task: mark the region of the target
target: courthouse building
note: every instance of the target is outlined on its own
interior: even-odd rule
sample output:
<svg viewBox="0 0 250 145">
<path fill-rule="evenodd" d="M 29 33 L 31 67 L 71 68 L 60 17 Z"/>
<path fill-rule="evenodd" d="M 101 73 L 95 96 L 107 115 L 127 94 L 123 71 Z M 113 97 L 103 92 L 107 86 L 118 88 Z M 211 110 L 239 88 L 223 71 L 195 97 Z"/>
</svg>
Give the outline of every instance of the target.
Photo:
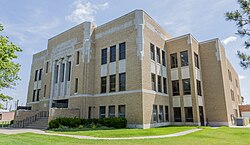
<svg viewBox="0 0 250 145">
<path fill-rule="evenodd" d="M 89 22 L 84 22 L 49 39 L 47 49 L 33 55 L 27 101 L 27 106 L 30 106 L 32 111 L 50 111 L 50 117 L 73 116 L 84 118 L 125 117 L 128 122 L 128 127 L 147 128 L 168 125 L 207 125 L 219 126 L 224 125 L 229 126 L 233 124 L 233 118 L 239 116 L 239 105 L 241 97 L 238 75 L 228 60 L 226 56 L 225 50 L 219 39 L 215 39 L 199 42 L 190 34 L 177 37 L 173 37 L 169 34 L 145 12 L 141 10 L 135 10 L 125 15 L 99 26 Z"/>
</svg>

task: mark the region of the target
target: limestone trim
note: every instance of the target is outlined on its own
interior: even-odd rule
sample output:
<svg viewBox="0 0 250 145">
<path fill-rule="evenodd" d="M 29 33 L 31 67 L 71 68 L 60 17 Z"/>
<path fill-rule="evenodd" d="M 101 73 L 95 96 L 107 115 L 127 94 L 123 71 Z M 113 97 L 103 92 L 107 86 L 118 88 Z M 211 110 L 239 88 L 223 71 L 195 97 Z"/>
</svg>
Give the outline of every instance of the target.
<svg viewBox="0 0 250 145">
<path fill-rule="evenodd" d="M 137 56 L 138 56 L 140 60 L 142 60 L 144 55 L 144 24 L 145 26 L 144 17 L 144 12 L 142 11 L 135 11 L 135 25 L 137 32 L 137 37 L 136 41 L 137 45 Z"/>
</svg>

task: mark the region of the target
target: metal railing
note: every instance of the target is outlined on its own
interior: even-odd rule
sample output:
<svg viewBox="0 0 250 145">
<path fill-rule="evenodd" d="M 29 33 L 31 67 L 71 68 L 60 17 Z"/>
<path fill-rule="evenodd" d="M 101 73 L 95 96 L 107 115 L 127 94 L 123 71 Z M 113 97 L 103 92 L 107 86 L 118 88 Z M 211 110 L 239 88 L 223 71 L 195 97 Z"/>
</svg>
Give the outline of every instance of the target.
<svg viewBox="0 0 250 145">
<path fill-rule="evenodd" d="M 13 124 L 13 120 L 9 121 L 11 120 L 0 120 L 0 128 L 10 128 L 11 124 Z"/>
<path fill-rule="evenodd" d="M 13 127 L 16 128 L 25 128 L 23 127 L 27 126 L 33 122 L 34 122 L 39 119 L 45 117 L 49 117 L 49 112 L 47 111 L 41 111 L 34 115 L 26 118 L 26 119 L 19 121 L 14 121 Z"/>
</svg>

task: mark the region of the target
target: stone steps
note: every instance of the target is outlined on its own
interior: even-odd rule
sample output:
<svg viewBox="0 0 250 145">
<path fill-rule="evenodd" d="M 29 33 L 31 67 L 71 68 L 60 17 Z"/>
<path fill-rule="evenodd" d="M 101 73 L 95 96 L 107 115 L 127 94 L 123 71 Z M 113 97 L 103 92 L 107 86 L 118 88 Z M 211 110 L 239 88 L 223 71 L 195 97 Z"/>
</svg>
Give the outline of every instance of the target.
<svg viewBox="0 0 250 145">
<path fill-rule="evenodd" d="M 25 128 L 36 129 L 47 129 L 49 127 L 48 122 L 48 118 L 46 117 L 47 118 L 43 117 L 45 118 L 41 118 L 37 120 L 36 121 L 29 124 L 30 125 L 25 126 Z"/>
</svg>

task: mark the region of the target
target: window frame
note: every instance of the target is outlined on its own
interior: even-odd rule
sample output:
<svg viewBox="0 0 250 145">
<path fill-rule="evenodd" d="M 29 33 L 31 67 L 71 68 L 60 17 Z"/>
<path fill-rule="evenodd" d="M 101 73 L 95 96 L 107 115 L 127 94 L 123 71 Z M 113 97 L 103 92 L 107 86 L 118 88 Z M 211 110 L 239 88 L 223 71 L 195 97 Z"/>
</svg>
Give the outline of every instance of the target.
<svg viewBox="0 0 250 145">
<path fill-rule="evenodd" d="M 78 93 L 78 82 L 79 82 L 78 78 L 75 78 L 75 93 Z"/>
<path fill-rule="evenodd" d="M 116 60 L 116 45 L 114 45 L 110 47 L 110 63 L 117 61 Z"/>
<path fill-rule="evenodd" d="M 119 91 L 126 91 L 126 73 L 124 72 L 125 73 L 120 73 L 119 76 Z M 120 82 L 123 80 L 124 80 L 124 82 Z"/>
<path fill-rule="evenodd" d="M 161 64 L 161 52 L 160 48 L 156 47 L 156 53 L 157 63 Z"/>
<path fill-rule="evenodd" d="M 151 60 L 155 61 L 155 45 L 151 43 L 150 44 L 150 56 Z"/>
<path fill-rule="evenodd" d="M 151 87 L 153 91 L 156 91 L 156 75 L 153 73 L 151 73 Z"/>
<path fill-rule="evenodd" d="M 114 74 L 109 76 L 110 79 L 108 80 L 110 80 L 109 85 L 109 89 L 110 87 L 109 92 L 116 92 L 116 74 Z M 111 81 L 115 80 L 114 81 L 114 82 Z"/>
<path fill-rule="evenodd" d="M 174 113 L 174 122 L 182 122 L 181 108 L 182 107 L 173 107 Z M 176 113 L 178 110 L 178 114 Z"/>
<path fill-rule="evenodd" d="M 178 68 L 178 60 L 177 53 L 174 53 L 170 54 L 170 63 L 171 69 L 176 68 Z"/>
<path fill-rule="evenodd" d="M 154 123 L 157 123 L 158 121 L 158 110 L 156 109 L 158 109 L 157 105 L 153 105 L 152 116 L 153 121 L 152 119 L 153 124 Z"/>
<path fill-rule="evenodd" d="M 193 108 L 192 107 L 184 107 L 184 110 L 185 110 L 185 120 L 186 122 L 193 122 Z M 192 111 L 190 112 L 190 111 Z M 191 110 L 190 110 L 191 109 Z M 190 114 L 191 113 L 191 114 Z"/>
<path fill-rule="evenodd" d="M 118 105 L 118 116 L 120 117 L 124 117 L 125 119 L 126 115 L 126 105 Z M 124 107 L 124 113 L 122 113 L 122 107 Z"/>
<path fill-rule="evenodd" d="M 180 85 L 179 80 L 173 80 L 172 83 L 172 96 L 179 96 L 180 94 Z M 174 88 L 177 87 L 176 89 L 178 90 L 174 91 Z M 175 87 L 175 85 L 176 85 L 176 86 Z"/>
<path fill-rule="evenodd" d="M 108 56 L 107 52 L 107 48 L 105 48 L 101 50 L 101 65 L 106 64 L 107 64 L 107 54 Z"/>
<path fill-rule="evenodd" d="M 71 79 L 71 61 L 68 61 L 68 70 L 67 81 L 70 81 Z"/>
<path fill-rule="evenodd" d="M 122 42 L 124 43 L 120 43 L 119 46 L 119 60 L 127 59 L 126 58 L 126 42 Z M 122 46 L 123 46 L 123 47 L 122 48 Z"/>
<path fill-rule="evenodd" d="M 107 76 L 103 76 L 102 78 L 101 76 L 101 93 L 106 93 L 107 91 Z M 105 80 L 105 84 L 104 82 Z"/>
<path fill-rule="evenodd" d="M 109 117 L 115 117 L 115 105 L 111 105 L 111 106 L 109 106 Z M 114 111 L 114 112 L 111 112 L 111 107 L 113 109 L 112 111 Z"/>
<path fill-rule="evenodd" d="M 39 79 L 39 82 L 42 78 L 42 73 L 43 71 L 42 67 L 39 71 L 38 81 Z"/>
<path fill-rule="evenodd" d="M 75 52 L 77 53 L 76 58 L 76 64 L 77 66 L 80 62 L 80 51 Z"/>
<path fill-rule="evenodd" d="M 61 75 L 61 82 L 64 82 L 65 76 L 64 78 L 65 72 L 65 63 L 62 64 L 61 72 L 62 70 Z"/>
<path fill-rule="evenodd" d="M 197 89 L 197 94 L 198 96 L 202 96 L 202 92 L 201 81 L 197 80 L 196 79 Z"/>
<path fill-rule="evenodd" d="M 157 82 L 158 92 L 162 92 L 162 82 L 161 78 L 163 78 L 159 75 L 157 75 Z"/>
<path fill-rule="evenodd" d="M 160 124 L 162 122 L 164 122 L 164 112 L 163 105 L 159 105 L 159 112 L 158 117 L 159 115 L 159 120 Z"/>
<path fill-rule="evenodd" d="M 99 118 L 105 118 L 106 116 L 106 106 L 99 106 Z M 102 109 L 103 109 L 103 110 L 102 111 Z"/>
<path fill-rule="evenodd" d="M 180 51 L 180 55 L 181 67 L 189 66 L 189 59 L 188 50 L 186 50 L 181 52 Z"/>
<path fill-rule="evenodd" d="M 48 73 L 49 65 L 49 61 L 47 61 L 46 64 L 46 68 L 45 73 Z"/>
<path fill-rule="evenodd" d="M 162 65 L 165 66 L 166 66 L 166 54 L 164 50 L 162 50 Z"/>
<path fill-rule="evenodd" d="M 37 89 L 37 96 L 36 101 L 39 101 L 40 99 L 40 93 L 41 89 Z"/>
<path fill-rule="evenodd" d="M 199 62 L 199 58 L 198 53 L 197 55 L 194 51 L 194 55 L 195 67 L 199 69 L 200 67 Z"/>
<path fill-rule="evenodd" d="M 35 70 L 35 76 L 34 81 L 35 81 L 39 80 L 37 78 L 38 74 L 38 70 Z"/>
<path fill-rule="evenodd" d="M 163 93 L 167 94 L 168 93 L 167 84 L 167 78 L 163 77 Z"/>
<path fill-rule="evenodd" d="M 191 95 L 191 84 L 190 79 L 182 79 L 183 93 L 183 95 Z M 188 81 L 188 86 L 186 86 L 186 83 L 184 82 Z M 186 89 L 186 87 L 187 87 L 187 88 Z M 190 90 L 187 90 L 188 89 Z"/>
<path fill-rule="evenodd" d="M 165 106 L 165 121 L 168 122 L 169 122 L 169 107 L 167 106 Z"/>
<path fill-rule="evenodd" d="M 36 90 L 33 90 L 32 102 L 35 102 L 36 101 L 36 97 L 37 93 L 36 95 Z"/>
</svg>

